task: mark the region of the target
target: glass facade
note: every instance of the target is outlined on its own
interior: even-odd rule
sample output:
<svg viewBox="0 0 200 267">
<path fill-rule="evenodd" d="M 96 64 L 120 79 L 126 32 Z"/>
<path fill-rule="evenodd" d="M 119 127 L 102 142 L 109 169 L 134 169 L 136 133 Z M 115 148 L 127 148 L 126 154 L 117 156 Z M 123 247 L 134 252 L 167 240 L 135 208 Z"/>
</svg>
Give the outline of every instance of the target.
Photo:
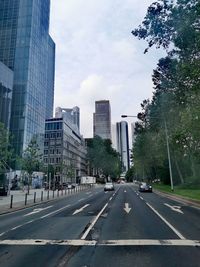
<svg viewBox="0 0 200 267">
<path fill-rule="evenodd" d="M 96 101 L 95 104 L 95 112 L 93 115 L 93 128 L 94 136 L 99 136 L 103 139 L 110 139 L 111 141 L 111 113 L 110 104 L 108 100 L 104 100 L 100 101 Z"/>
<path fill-rule="evenodd" d="M 13 82 L 13 72 L 6 66 L 2 63 L 0 61 L 0 123 L 1 121 L 8 130 L 9 128 L 10 121 L 11 105 L 12 96 Z"/>
<path fill-rule="evenodd" d="M 122 121 L 116 124 L 117 142 L 117 150 L 119 153 L 121 157 L 122 166 L 122 170 L 125 172 L 129 169 L 130 165 L 129 147 L 129 141 L 128 128 L 128 124 L 126 121 Z"/>
<path fill-rule="evenodd" d="M 11 122 L 10 127 L 13 137 L 14 147 L 18 155 L 21 154 L 33 136 L 41 136 L 45 130 L 45 119 L 53 115 L 54 78 L 55 50 L 55 45 L 49 34 L 49 22 L 50 0 L 0 0 L 0 60 L 14 71 L 14 81 L 12 102 L 11 115 Z"/>
</svg>

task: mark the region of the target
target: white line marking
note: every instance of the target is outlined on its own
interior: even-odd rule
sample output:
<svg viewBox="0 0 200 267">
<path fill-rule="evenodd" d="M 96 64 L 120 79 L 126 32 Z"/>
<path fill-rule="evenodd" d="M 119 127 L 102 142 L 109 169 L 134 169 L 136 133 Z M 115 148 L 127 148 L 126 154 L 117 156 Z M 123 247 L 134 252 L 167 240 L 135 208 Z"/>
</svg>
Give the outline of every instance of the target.
<svg viewBox="0 0 200 267">
<path fill-rule="evenodd" d="M 39 218 L 41 218 L 42 219 L 47 217 L 53 214 L 59 213 L 60 211 L 65 209 L 71 206 L 72 205 L 69 205 L 65 206 L 59 209 L 49 213 Z"/>
<path fill-rule="evenodd" d="M 84 198 L 80 199 L 77 201 L 80 202 L 86 199 Z"/>
<path fill-rule="evenodd" d="M 146 202 L 147 206 L 155 212 L 153 213 L 156 213 L 160 218 L 161 219 L 167 224 L 170 229 L 171 227 L 171 229 L 180 239 L 185 240 L 185 237 L 176 229 L 161 215 L 160 215 L 158 211 L 153 208 L 150 204 Z"/>
<path fill-rule="evenodd" d="M 43 246 L 47 245 L 66 246 L 183 246 L 196 247 L 200 247 L 200 240 L 190 240 L 186 239 L 184 240 L 176 239 L 162 240 L 146 239 L 142 239 L 114 240 L 105 240 L 98 242 L 95 240 L 90 241 L 86 240 L 79 239 L 71 240 L 55 240 L 35 239 L 24 239 L 20 240 L 0 240 L 0 245 L 22 245 L 22 246 L 26 245 Z"/>
<path fill-rule="evenodd" d="M 143 200 L 144 200 L 144 198 L 140 196 L 140 199 Z"/>
<path fill-rule="evenodd" d="M 124 190 L 124 194 L 125 193 L 128 191 Z"/>
<path fill-rule="evenodd" d="M 163 204 L 168 207 L 172 210 L 179 213 L 184 214 L 183 211 L 182 211 L 180 206 L 173 206 L 166 203 Z"/>
<path fill-rule="evenodd" d="M 31 212 L 27 214 L 24 215 L 24 217 L 29 216 L 33 214 L 35 214 L 50 208 L 54 206 L 52 205 L 53 206 L 49 206 L 44 208 L 39 208 L 35 209 Z"/>
<path fill-rule="evenodd" d="M 74 211 L 73 215 L 74 215 L 83 211 L 86 207 L 90 206 L 90 204 L 87 204 L 85 205 L 79 209 Z"/>
<path fill-rule="evenodd" d="M 125 203 L 125 208 L 122 208 L 127 212 L 125 213 L 129 214 L 131 210 L 131 208 L 129 208 L 129 203 Z"/>
<path fill-rule="evenodd" d="M 108 204 L 107 202 L 99 213 L 93 220 L 88 228 L 83 235 L 82 234 L 81 240 L 85 240 L 87 236 L 97 221 L 108 205 Z"/>
<path fill-rule="evenodd" d="M 189 240 L 183 239 L 185 240 L 175 239 L 164 240 L 142 239 L 138 239 L 140 240 L 134 239 L 130 239 L 126 240 L 109 240 L 101 241 L 101 242 L 96 245 L 98 245 L 103 246 L 101 245 L 112 246 L 153 246 L 151 245 L 158 246 L 195 246 L 200 247 L 200 240 Z"/>
<path fill-rule="evenodd" d="M 93 192 L 86 192 L 87 195 L 91 194 Z"/>
<path fill-rule="evenodd" d="M 7 232 L 2 232 L 1 234 L 0 232 L 0 236 L 2 236 Z"/>
<path fill-rule="evenodd" d="M 110 201 L 114 198 L 112 197 L 110 197 L 109 200 Z"/>
<path fill-rule="evenodd" d="M 12 231 L 17 229 L 23 226 L 23 224 L 21 225 L 19 225 L 10 229 Z"/>
</svg>

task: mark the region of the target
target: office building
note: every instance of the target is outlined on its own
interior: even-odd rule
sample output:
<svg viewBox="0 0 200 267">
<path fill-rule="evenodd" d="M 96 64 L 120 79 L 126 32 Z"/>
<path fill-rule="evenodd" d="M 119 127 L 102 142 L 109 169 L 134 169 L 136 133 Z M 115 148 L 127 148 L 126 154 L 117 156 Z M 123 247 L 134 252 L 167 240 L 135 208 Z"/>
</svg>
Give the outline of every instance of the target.
<svg viewBox="0 0 200 267">
<path fill-rule="evenodd" d="M 57 107 L 55 113 L 55 117 L 58 118 L 63 118 L 67 121 L 71 123 L 72 127 L 75 127 L 76 131 L 80 131 L 80 111 L 79 107 L 76 106 L 72 108 L 65 108 Z"/>
<path fill-rule="evenodd" d="M 116 124 L 117 134 L 117 150 L 119 153 L 121 157 L 122 167 L 123 172 L 125 172 L 129 169 L 130 165 L 129 145 L 128 125 L 129 124 L 125 121 L 121 121 Z"/>
<path fill-rule="evenodd" d="M 0 63 L 0 122 L 3 123 L 5 128 L 9 129 L 10 122 L 11 106 L 12 95 L 13 85 L 13 71 L 1 62 Z"/>
<path fill-rule="evenodd" d="M 97 136 L 101 137 L 103 139 L 110 139 L 111 141 L 111 111 L 110 104 L 108 100 L 101 100 L 95 102 L 95 112 L 93 115 L 93 133 L 94 137 Z"/>
<path fill-rule="evenodd" d="M 61 184 L 64 182 L 70 182 L 74 183 L 79 182 L 80 176 L 86 176 L 86 156 L 87 152 L 85 144 L 85 141 L 78 130 L 75 130 L 73 123 L 65 117 L 61 116 L 56 118 L 47 119 L 45 125 L 44 155 L 44 163 L 48 171 L 50 164 L 54 170 L 54 181 Z"/>
<path fill-rule="evenodd" d="M 0 61 L 2 62 L 14 72 L 14 78 L 12 98 L 10 128 L 13 139 L 13 145 L 16 153 L 20 155 L 30 141 L 33 136 L 39 136 L 44 135 L 45 127 L 45 119 L 53 116 L 54 81 L 55 47 L 55 45 L 49 34 L 49 24 L 50 0 L 0 0 Z"/>
</svg>

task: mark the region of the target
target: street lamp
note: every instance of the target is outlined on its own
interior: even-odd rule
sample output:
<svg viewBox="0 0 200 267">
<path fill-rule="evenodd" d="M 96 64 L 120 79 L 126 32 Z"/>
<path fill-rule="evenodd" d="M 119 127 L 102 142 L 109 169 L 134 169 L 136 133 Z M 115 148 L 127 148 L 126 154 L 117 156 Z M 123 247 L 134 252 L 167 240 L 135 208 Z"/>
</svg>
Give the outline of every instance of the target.
<svg viewBox="0 0 200 267">
<path fill-rule="evenodd" d="M 167 126 L 165 118 L 164 120 L 164 125 L 166 140 L 167 147 L 168 163 L 169 167 L 170 177 L 171 190 L 174 191 L 173 180 L 172 170 L 171 163 L 171 159 L 169 145 L 169 139 Z M 132 115 L 121 115 L 122 118 L 131 117 L 138 118 L 138 116 Z M 160 117 L 157 117 L 153 116 L 152 118 L 158 119 Z"/>
</svg>

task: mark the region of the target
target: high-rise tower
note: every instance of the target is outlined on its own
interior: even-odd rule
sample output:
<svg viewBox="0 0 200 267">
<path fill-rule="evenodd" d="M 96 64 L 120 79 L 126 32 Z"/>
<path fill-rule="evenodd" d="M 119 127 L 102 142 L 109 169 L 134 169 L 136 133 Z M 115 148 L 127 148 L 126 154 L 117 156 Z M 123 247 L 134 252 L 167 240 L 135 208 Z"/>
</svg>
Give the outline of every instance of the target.
<svg viewBox="0 0 200 267">
<path fill-rule="evenodd" d="M 117 132 L 117 150 L 119 153 L 121 157 L 122 166 L 123 172 L 125 172 L 129 169 L 130 165 L 129 147 L 129 143 L 128 128 L 128 123 L 125 121 L 121 121 L 116 124 Z"/>
<path fill-rule="evenodd" d="M 95 112 L 93 115 L 93 132 L 94 136 L 99 136 L 103 139 L 110 139 L 111 141 L 111 111 L 110 104 L 108 100 L 103 100 L 99 101 L 96 101 L 95 104 Z"/>
<path fill-rule="evenodd" d="M 45 127 L 45 118 L 53 116 L 54 82 L 55 45 L 49 34 L 49 24 L 50 0 L 0 0 L 0 60 L 14 72 L 14 79 L 12 101 L 10 129 L 13 137 L 13 144 L 17 154 L 21 154 L 33 136 L 39 136 L 44 133 Z"/>
</svg>

